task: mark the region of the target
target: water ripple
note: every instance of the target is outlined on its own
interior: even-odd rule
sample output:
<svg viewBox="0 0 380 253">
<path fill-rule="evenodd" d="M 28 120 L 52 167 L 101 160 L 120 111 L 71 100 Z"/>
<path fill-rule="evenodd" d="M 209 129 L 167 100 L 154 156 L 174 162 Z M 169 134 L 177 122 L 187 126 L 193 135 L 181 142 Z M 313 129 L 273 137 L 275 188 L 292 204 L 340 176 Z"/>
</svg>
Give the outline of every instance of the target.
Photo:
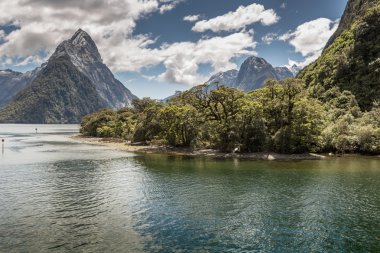
<svg viewBox="0 0 380 253">
<path fill-rule="evenodd" d="M 7 136 L 13 148 L 8 149 L 0 162 L 0 252 L 317 252 L 380 252 L 380 159 L 355 158 L 291 163 L 283 162 L 258 162 L 178 158 L 159 155 L 135 156 L 98 147 L 72 143 L 66 137 L 77 130 L 77 126 L 51 126 L 40 136 L 24 133 L 20 127 L 16 132 Z M 60 130 L 54 133 L 54 127 Z"/>
</svg>

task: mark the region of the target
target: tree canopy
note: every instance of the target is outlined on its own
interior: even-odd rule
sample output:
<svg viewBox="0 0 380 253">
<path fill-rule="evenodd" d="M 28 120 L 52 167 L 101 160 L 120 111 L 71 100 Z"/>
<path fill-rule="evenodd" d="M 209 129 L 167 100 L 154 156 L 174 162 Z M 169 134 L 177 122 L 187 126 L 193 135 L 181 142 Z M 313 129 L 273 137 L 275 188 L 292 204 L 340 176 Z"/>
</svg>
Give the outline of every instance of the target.
<svg viewBox="0 0 380 253">
<path fill-rule="evenodd" d="M 362 112 L 354 96 L 350 91 L 341 91 L 337 88 L 327 89 L 314 86 L 308 88 L 302 80 L 293 78 L 280 81 L 268 81 L 265 88 L 246 93 L 240 90 L 220 85 L 217 89 L 209 91 L 206 85 L 195 86 L 190 90 L 178 93 L 166 103 L 146 98 L 133 101 L 134 108 L 125 108 L 118 111 L 103 110 L 87 116 L 82 120 L 81 131 L 84 135 L 102 137 L 120 138 L 134 142 L 139 142 L 197 149 L 211 148 L 225 152 L 251 152 L 272 151 L 282 153 L 323 152 L 349 152 L 380 153 L 380 105 L 375 103 L 371 111 Z"/>
</svg>

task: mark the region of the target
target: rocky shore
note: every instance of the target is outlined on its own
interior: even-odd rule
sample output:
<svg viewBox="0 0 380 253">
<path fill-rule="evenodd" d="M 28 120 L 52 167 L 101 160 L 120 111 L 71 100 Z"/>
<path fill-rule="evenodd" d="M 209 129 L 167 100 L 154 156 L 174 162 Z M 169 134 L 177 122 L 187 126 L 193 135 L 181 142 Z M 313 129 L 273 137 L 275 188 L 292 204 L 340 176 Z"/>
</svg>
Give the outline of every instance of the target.
<svg viewBox="0 0 380 253">
<path fill-rule="evenodd" d="M 266 160 L 270 161 L 275 160 L 316 160 L 325 159 L 327 156 L 312 153 L 296 154 L 281 154 L 270 152 L 246 153 L 225 153 L 210 149 L 193 150 L 186 148 L 176 148 L 164 146 L 150 145 L 138 145 L 126 143 L 125 141 L 119 139 L 103 138 L 88 137 L 81 135 L 77 135 L 70 138 L 77 142 L 93 145 L 98 145 L 105 146 L 111 149 L 136 153 L 155 154 L 163 154 L 183 156 L 205 157 L 216 158 L 231 158 L 255 160 Z"/>
</svg>

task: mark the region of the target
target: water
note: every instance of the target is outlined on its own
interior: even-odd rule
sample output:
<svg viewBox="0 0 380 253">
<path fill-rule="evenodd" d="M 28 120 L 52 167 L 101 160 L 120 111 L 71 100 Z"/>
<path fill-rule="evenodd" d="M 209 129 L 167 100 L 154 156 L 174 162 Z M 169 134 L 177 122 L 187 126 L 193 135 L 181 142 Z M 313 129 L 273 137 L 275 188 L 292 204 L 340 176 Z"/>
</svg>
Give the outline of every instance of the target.
<svg viewBox="0 0 380 253">
<path fill-rule="evenodd" d="M 0 125 L 0 137 L 5 137 L 5 147 L 0 159 L 0 252 L 380 252 L 380 158 L 343 158 L 320 161 L 278 162 L 223 160 L 184 158 L 160 155 L 137 155 L 76 143 L 67 137 L 78 132 L 78 127 L 74 125 L 33 126 L 29 125 Z M 38 134 L 34 133 L 37 126 Z"/>
</svg>

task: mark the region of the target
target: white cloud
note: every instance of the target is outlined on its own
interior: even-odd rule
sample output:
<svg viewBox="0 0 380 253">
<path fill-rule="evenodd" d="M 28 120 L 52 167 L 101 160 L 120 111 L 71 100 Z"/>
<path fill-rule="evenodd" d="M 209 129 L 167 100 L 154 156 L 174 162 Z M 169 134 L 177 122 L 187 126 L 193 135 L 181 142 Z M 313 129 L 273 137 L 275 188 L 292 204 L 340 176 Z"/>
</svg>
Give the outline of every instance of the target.
<svg viewBox="0 0 380 253">
<path fill-rule="evenodd" d="M 12 23 L 20 27 L 20 29 L 12 32 L 4 38 L 5 42 L 0 45 L 0 55 L 4 55 L 11 58 L 18 57 L 27 57 L 42 50 L 52 52 L 59 42 L 70 37 L 78 28 L 82 28 L 89 32 L 98 43 L 103 55 L 107 54 L 110 47 L 115 44 L 117 45 L 132 33 L 135 27 L 137 20 L 145 15 L 159 10 L 162 5 L 158 0 L 83 0 L 79 1 L 75 0 L 58 1 L 42 0 L 14 0 L 10 1 L 0 1 L 0 10 L 8 10 L 2 12 L 0 16 L 0 25 Z"/>
<path fill-rule="evenodd" d="M 302 61 L 295 61 L 291 59 L 288 59 L 288 64 L 286 65 L 284 65 L 290 69 L 291 69 L 291 67 L 295 65 L 299 67 L 303 68 L 314 62 L 316 60 L 317 60 L 322 52 L 322 49 L 321 51 L 315 54 L 311 55 L 307 57 Z"/>
<path fill-rule="evenodd" d="M 261 22 L 261 24 L 266 26 L 271 25 L 278 22 L 279 18 L 273 9 L 265 9 L 263 5 L 257 4 L 252 4 L 248 6 L 241 6 L 235 11 L 226 13 L 226 14 L 207 20 L 203 20 L 199 21 L 193 26 L 192 30 L 196 32 L 204 32 L 210 30 L 214 32 L 229 31 L 234 31 L 242 29 L 254 23 Z"/>
<path fill-rule="evenodd" d="M 160 13 L 162 14 L 175 8 L 175 5 L 173 4 L 164 4 L 166 5 L 162 5 L 160 8 Z"/>
<path fill-rule="evenodd" d="M 191 22 L 195 22 L 195 21 L 199 20 L 200 16 L 201 15 L 188 15 L 190 16 L 186 16 L 182 19 L 185 21 Z"/>
<path fill-rule="evenodd" d="M 176 83 L 184 83 L 194 85 L 201 83 L 207 80 L 208 76 L 203 76 L 198 74 L 198 68 L 199 64 L 209 64 L 217 71 L 222 71 L 237 68 L 237 65 L 231 61 L 235 57 L 241 55 L 250 55 L 257 54 L 252 50 L 257 46 L 253 39 L 251 32 L 238 32 L 225 37 L 215 37 L 201 40 L 195 43 L 189 42 L 185 42 L 175 43 L 162 48 L 159 54 L 164 58 L 163 63 L 167 70 L 157 78 L 160 80 Z"/>
<path fill-rule="evenodd" d="M 29 64 L 38 64 L 40 65 L 44 63 L 48 60 L 48 57 L 46 57 L 39 55 L 34 55 L 27 57 L 21 61 L 15 64 L 15 66 L 25 66 Z"/>
<path fill-rule="evenodd" d="M 217 71 L 225 70 L 238 67 L 233 63 L 233 58 L 243 54 L 247 55 L 256 54 L 253 50 L 256 45 L 251 31 L 237 32 L 225 37 L 203 38 L 196 42 L 179 42 L 171 44 L 165 44 L 151 47 L 157 41 L 148 34 L 133 35 L 137 20 L 153 12 L 160 13 L 169 9 L 166 5 L 178 4 L 178 1 L 164 0 L 84 0 L 80 1 L 74 0 L 57 1 L 45 0 L 14 0 L 12 1 L 0 1 L 0 9 L 7 11 L 0 14 L 0 25 L 12 23 L 17 25 L 21 28 L 3 37 L 6 43 L 0 44 L 0 59 L 2 63 L 17 65 L 26 65 L 32 63 L 39 64 L 45 60 L 45 56 L 50 55 L 60 42 L 71 37 L 77 29 L 81 28 L 89 33 L 96 43 L 105 63 L 114 71 L 118 72 L 129 71 L 134 71 L 138 72 L 145 68 L 161 64 L 166 68 L 164 72 L 157 76 L 156 79 L 174 83 L 197 84 L 207 78 L 198 74 L 198 64 L 209 64 Z"/>
<path fill-rule="evenodd" d="M 322 51 L 326 44 L 328 40 L 333 34 L 336 30 L 339 24 L 339 20 L 333 21 L 329 19 L 325 18 L 320 18 L 315 20 L 307 22 L 299 26 L 293 31 L 286 33 L 279 37 L 280 40 L 286 41 L 295 48 L 295 52 L 300 53 L 305 57 L 305 62 L 300 62 L 298 63 L 304 66 L 314 61 L 321 55 Z"/>
<path fill-rule="evenodd" d="M 162 14 L 173 9 L 179 4 L 183 2 L 185 0 L 159 0 L 160 4 L 161 2 L 162 4 L 159 9 L 159 12 Z"/>
<path fill-rule="evenodd" d="M 300 53 L 304 56 L 314 54 L 324 48 L 328 40 L 336 30 L 339 24 L 339 21 L 333 21 L 329 19 L 325 18 L 321 18 L 305 23 L 297 27 L 295 31 L 291 32 L 285 34 L 280 37 L 281 40 L 288 41 L 295 49 L 295 51 Z"/>
<path fill-rule="evenodd" d="M 280 6 L 280 8 L 285 9 L 287 5 L 284 1 Z"/>
<path fill-rule="evenodd" d="M 262 42 L 268 45 L 269 45 L 274 41 L 278 39 L 278 34 L 274 33 L 270 33 L 266 34 L 265 36 L 263 36 L 261 40 L 262 40 Z"/>
</svg>

